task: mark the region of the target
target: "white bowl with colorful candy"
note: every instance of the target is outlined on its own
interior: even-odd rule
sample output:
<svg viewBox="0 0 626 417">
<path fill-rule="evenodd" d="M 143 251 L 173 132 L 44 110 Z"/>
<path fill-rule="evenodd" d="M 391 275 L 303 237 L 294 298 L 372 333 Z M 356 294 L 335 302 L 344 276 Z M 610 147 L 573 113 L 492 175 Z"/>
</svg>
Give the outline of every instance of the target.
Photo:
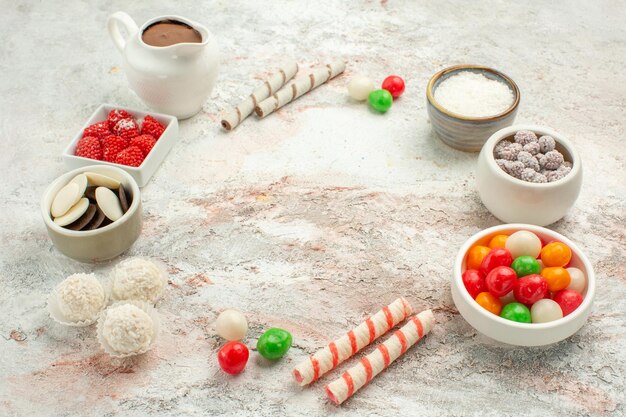
<svg viewBox="0 0 626 417">
<path fill-rule="evenodd" d="M 515 125 L 500 130 L 493 134 L 484 145 L 479 156 L 476 175 L 478 191 L 482 202 L 491 213 L 502 221 L 509 223 L 527 223 L 544 226 L 561 219 L 574 204 L 580 192 L 582 184 L 582 163 L 579 155 L 571 142 L 562 135 L 546 127 L 530 125 Z"/>
<path fill-rule="evenodd" d="M 595 291 L 595 278 L 592 266 L 586 256 L 573 242 L 556 232 L 537 226 L 522 224 L 507 224 L 486 229 L 472 236 L 461 248 L 456 259 L 451 287 L 453 299 L 459 311 L 468 323 L 480 332 L 498 341 L 514 345 L 527 346 L 545 345 L 558 342 L 572 335 L 584 325 L 591 309 Z"/>
<path fill-rule="evenodd" d="M 116 166 L 128 172 L 142 188 L 147 183 L 176 141 L 178 137 L 178 123 L 177 118 L 166 114 L 149 113 L 139 110 L 103 104 L 92 115 L 64 151 L 63 158 L 68 167 L 75 168 L 96 164 Z"/>
</svg>

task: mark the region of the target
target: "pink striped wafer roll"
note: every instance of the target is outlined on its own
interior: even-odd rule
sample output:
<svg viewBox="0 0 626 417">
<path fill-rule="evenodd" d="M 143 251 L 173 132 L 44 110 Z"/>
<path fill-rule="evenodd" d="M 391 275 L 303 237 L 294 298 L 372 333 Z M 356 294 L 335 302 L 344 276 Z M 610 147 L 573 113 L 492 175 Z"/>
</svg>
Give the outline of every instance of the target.
<svg viewBox="0 0 626 417">
<path fill-rule="evenodd" d="M 330 383 L 325 387 L 325 391 L 331 400 L 338 405 L 345 401 L 398 358 L 409 348 L 419 341 L 422 337 L 430 331 L 434 324 L 434 318 L 431 310 L 427 310 L 411 317 L 405 325 L 377 347 L 373 352 L 361 359 L 359 363 L 343 373 L 341 377 Z"/>
<path fill-rule="evenodd" d="M 294 367 L 293 374 L 296 380 L 301 386 L 311 383 L 327 372 L 333 369 L 339 364 L 349 358 L 402 321 L 412 313 L 412 308 L 402 296 L 375 314 L 364 322 L 343 336 L 318 351 L 308 359 Z"/>
</svg>

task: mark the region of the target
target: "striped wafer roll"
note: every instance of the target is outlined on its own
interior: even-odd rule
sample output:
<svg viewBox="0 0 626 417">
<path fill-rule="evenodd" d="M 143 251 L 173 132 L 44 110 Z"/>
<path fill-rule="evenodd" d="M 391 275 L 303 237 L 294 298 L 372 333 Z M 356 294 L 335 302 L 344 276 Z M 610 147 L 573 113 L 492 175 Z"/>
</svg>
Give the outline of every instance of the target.
<svg viewBox="0 0 626 417">
<path fill-rule="evenodd" d="M 412 312 L 412 308 L 402 296 L 375 314 L 346 334 L 318 351 L 309 358 L 295 367 L 293 373 L 296 380 L 301 386 L 309 384 L 347 359 L 385 333 L 390 329 L 408 317 Z"/>
<path fill-rule="evenodd" d="M 263 118 L 285 105 L 314 89 L 345 71 L 345 63 L 342 61 L 336 61 L 314 70 L 305 77 L 292 81 L 277 92 L 268 98 L 259 103 L 255 108 L 256 115 Z"/>
<path fill-rule="evenodd" d="M 381 344 L 372 352 L 363 358 L 359 363 L 348 370 L 340 377 L 326 386 L 325 390 L 330 399 L 338 405 L 345 401 L 398 358 L 430 331 L 434 324 L 434 318 L 431 310 L 426 310 L 410 318 L 407 323 Z"/>
<path fill-rule="evenodd" d="M 253 91 L 253 93 L 237 106 L 224 114 L 221 124 L 225 130 L 232 130 L 254 111 L 255 106 L 275 93 L 289 81 L 292 79 L 298 70 L 297 62 L 293 61 L 284 65 Z"/>
</svg>

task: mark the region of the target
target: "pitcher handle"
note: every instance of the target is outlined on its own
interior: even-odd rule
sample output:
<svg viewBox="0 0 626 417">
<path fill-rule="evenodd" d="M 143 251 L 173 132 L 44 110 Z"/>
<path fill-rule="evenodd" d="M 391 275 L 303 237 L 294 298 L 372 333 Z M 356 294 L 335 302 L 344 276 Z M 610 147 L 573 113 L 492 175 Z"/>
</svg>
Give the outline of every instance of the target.
<svg viewBox="0 0 626 417">
<path fill-rule="evenodd" d="M 126 38 L 122 36 L 120 28 L 120 23 L 127 33 L 127 37 L 134 35 L 139 29 L 134 20 L 125 12 L 118 11 L 110 16 L 107 21 L 107 29 L 115 45 L 120 52 L 123 53 L 126 42 Z"/>
</svg>

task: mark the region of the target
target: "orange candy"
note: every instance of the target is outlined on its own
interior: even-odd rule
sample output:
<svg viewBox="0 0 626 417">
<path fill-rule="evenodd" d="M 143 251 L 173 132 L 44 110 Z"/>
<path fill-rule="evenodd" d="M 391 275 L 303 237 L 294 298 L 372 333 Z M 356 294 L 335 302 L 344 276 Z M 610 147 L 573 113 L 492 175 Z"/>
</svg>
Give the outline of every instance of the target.
<svg viewBox="0 0 626 417">
<path fill-rule="evenodd" d="M 496 315 L 499 315 L 502 309 L 502 301 L 498 298 L 488 292 L 483 292 L 478 294 L 475 300 L 478 304 L 490 312 Z"/>
<path fill-rule="evenodd" d="M 570 262 L 572 255 L 571 249 L 568 246 L 561 242 L 552 242 L 543 247 L 541 251 L 541 259 L 544 265 L 548 267 L 562 267 L 566 265 Z"/>
<path fill-rule="evenodd" d="M 568 271 L 561 267 L 545 267 L 541 272 L 541 276 L 543 276 L 546 281 L 548 285 L 548 289 L 553 292 L 559 291 L 566 288 L 570 283 L 571 278 Z"/>
<path fill-rule="evenodd" d="M 491 249 L 486 246 L 481 246 L 477 245 L 470 248 L 467 254 L 466 269 L 479 269 L 481 263 L 484 257 L 489 253 Z"/>
<path fill-rule="evenodd" d="M 488 245 L 490 249 L 499 248 L 505 248 L 506 241 L 509 237 L 506 235 L 496 235 L 490 240 Z"/>
</svg>

